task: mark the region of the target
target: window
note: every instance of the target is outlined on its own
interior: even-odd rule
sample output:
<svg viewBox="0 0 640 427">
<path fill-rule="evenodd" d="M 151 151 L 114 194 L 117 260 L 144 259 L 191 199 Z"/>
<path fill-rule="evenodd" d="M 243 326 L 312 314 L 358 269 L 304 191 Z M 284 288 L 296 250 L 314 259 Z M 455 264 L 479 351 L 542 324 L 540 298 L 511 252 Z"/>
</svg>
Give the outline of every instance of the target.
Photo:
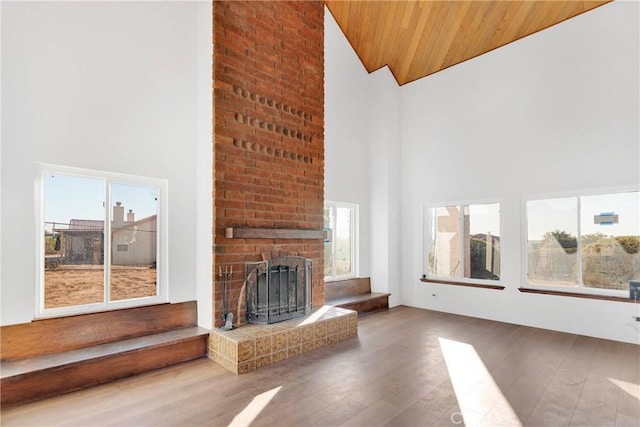
<svg viewBox="0 0 640 427">
<path fill-rule="evenodd" d="M 453 204 L 445 206 L 430 207 L 426 209 L 426 277 L 430 279 L 440 278 L 448 280 L 454 279 L 460 281 L 499 280 L 500 276 L 500 203 L 489 203 L 487 204 Z"/>
<path fill-rule="evenodd" d="M 167 240 L 161 237 L 161 196 L 165 183 L 159 180 L 58 167 L 44 167 L 40 177 L 42 193 L 40 246 L 38 284 L 38 315 L 43 316 L 71 314 L 132 306 L 166 301 L 166 282 L 162 267 L 165 251 L 160 243 Z"/>
<path fill-rule="evenodd" d="M 325 202 L 324 211 L 324 225 L 331 237 L 325 243 L 324 252 L 324 270 L 325 280 L 338 279 L 356 276 L 356 239 L 357 205 L 351 204 L 331 202 Z"/>
<path fill-rule="evenodd" d="M 617 295 L 624 293 L 628 295 L 629 281 L 640 279 L 640 199 L 637 191 L 593 194 L 532 200 L 526 201 L 527 231 L 526 249 L 527 265 L 527 283 L 539 286 L 561 287 L 590 292 Z"/>
</svg>

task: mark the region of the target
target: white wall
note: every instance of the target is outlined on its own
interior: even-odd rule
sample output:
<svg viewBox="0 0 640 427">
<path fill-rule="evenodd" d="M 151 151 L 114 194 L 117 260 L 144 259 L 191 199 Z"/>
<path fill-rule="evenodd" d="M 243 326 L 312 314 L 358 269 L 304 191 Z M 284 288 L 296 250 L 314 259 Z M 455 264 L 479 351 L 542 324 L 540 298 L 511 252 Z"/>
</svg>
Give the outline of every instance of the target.
<svg viewBox="0 0 640 427">
<path fill-rule="evenodd" d="M 640 307 L 635 304 L 521 293 L 516 289 L 522 285 L 521 240 L 521 198 L 527 195 L 639 184 L 639 39 L 637 2 L 613 2 L 519 41 L 401 88 L 402 178 L 402 304 L 629 342 L 640 343 L 640 324 L 631 318 L 640 314 Z M 426 203 L 481 200 L 495 197 L 502 199 L 501 266 L 506 289 L 500 291 L 421 283 L 423 244 L 422 210 Z"/>
<path fill-rule="evenodd" d="M 211 266 L 196 262 L 196 248 L 211 251 L 211 216 L 198 222 L 198 209 L 210 212 L 210 191 L 206 186 L 197 187 L 197 179 L 211 180 L 211 170 L 198 157 L 207 146 L 210 159 L 211 93 L 210 33 L 211 11 L 195 2 L 2 2 L 2 282 L 2 325 L 30 322 L 34 314 L 35 240 L 33 176 L 35 162 L 40 162 L 167 179 L 169 186 L 169 294 L 171 303 L 196 299 L 196 288 L 210 290 Z M 201 326 L 211 327 L 210 320 L 200 318 Z M 209 200 L 198 203 L 196 198 L 205 195 Z"/>
<path fill-rule="evenodd" d="M 360 276 L 365 277 L 370 276 L 369 251 L 371 245 L 369 233 L 370 224 L 369 165 L 369 153 L 367 143 L 369 132 L 369 107 L 371 85 L 366 71 L 345 38 L 329 11 L 325 7 L 325 195 L 325 200 L 358 204 L 360 209 L 359 222 L 359 233 L 360 241 L 358 259 Z"/>
<path fill-rule="evenodd" d="M 325 7 L 325 200 L 354 203 L 359 204 L 359 277 L 371 277 L 372 291 L 391 293 L 390 305 L 397 305 L 400 300 L 399 260 L 400 252 L 399 218 L 400 196 L 399 189 L 400 169 L 400 133 L 399 129 L 400 95 L 396 82 L 387 67 L 369 75 L 339 28 L 329 11 Z"/>
<path fill-rule="evenodd" d="M 391 307 L 397 305 L 401 302 L 400 257 L 401 248 L 400 243 L 400 158 L 401 152 L 400 129 L 400 98 L 397 83 L 386 67 L 371 74 L 370 79 L 371 84 L 368 138 L 366 149 L 370 166 L 368 179 L 370 199 L 370 208 L 367 213 L 370 217 L 370 236 L 371 281 L 372 291 L 390 293 L 389 303 Z"/>
<path fill-rule="evenodd" d="M 213 48 L 212 3 L 205 1 L 197 1 L 197 10 L 197 117 L 196 180 L 196 210 L 197 214 L 196 227 L 196 291 L 198 315 L 198 324 L 202 327 L 213 328 L 213 289 L 212 280 L 213 258 L 213 182 L 212 178 L 213 164 L 213 131 L 212 126 L 213 114 L 212 91 L 212 69 Z"/>
</svg>

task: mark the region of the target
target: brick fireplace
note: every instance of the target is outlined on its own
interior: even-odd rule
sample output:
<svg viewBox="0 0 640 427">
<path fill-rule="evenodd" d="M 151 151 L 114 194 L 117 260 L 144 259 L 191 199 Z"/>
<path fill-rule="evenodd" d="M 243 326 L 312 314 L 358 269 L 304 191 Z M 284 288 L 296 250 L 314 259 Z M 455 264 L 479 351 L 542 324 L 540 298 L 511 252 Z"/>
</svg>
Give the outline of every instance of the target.
<svg viewBox="0 0 640 427">
<path fill-rule="evenodd" d="M 323 258 L 324 140 L 324 4 L 319 1 L 288 2 L 284 1 L 213 1 L 214 53 L 213 57 L 214 163 L 213 181 L 214 195 L 214 232 L 213 299 L 214 327 L 222 327 L 225 310 L 234 314 L 234 324 L 246 323 L 245 288 L 245 263 L 261 261 L 284 256 L 297 256 L 310 259 L 312 266 L 312 307 L 318 308 L 324 305 Z M 224 281 L 219 280 L 224 270 Z"/>
</svg>

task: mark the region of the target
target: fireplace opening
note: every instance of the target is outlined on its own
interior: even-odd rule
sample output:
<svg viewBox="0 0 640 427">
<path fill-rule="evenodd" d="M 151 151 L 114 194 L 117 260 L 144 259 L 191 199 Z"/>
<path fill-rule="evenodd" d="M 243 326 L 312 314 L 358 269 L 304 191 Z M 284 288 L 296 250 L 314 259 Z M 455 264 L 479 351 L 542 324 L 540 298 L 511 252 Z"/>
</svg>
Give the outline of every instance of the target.
<svg viewBox="0 0 640 427">
<path fill-rule="evenodd" d="M 259 262 L 245 262 L 245 271 L 247 283 L 246 306 L 247 322 L 269 324 L 304 316 L 311 311 L 311 260 L 301 257 L 287 256 Z"/>
</svg>

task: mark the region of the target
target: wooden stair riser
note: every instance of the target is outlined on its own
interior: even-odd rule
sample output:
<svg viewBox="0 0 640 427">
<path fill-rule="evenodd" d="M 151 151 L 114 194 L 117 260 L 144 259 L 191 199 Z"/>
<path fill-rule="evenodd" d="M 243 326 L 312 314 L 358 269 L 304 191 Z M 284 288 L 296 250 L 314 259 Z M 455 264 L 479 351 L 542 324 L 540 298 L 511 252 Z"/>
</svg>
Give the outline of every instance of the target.
<svg viewBox="0 0 640 427">
<path fill-rule="evenodd" d="M 373 312 L 389 308 L 388 300 L 389 294 L 383 293 L 372 293 L 370 278 L 364 277 L 335 281 L 325 282 L 325 300 L 328 305 L 349 309 L 357 311 L 359 315 Z"/>
<path fill-rule="evenodd" d="M 371 313 L 381 310 L 389 309 L 388 296 L 382 297 L 374 298 L 362 301 L 340 304 L 336 306 L 357 311 L 359 315 Z"/>
<path fill-rule="evenodd" d="M 58 318 L 38 320 L 30 323 L 1 327 L 1 338 L 0 360 L 22 359 L 47 354 L 55 353 L 162 332 L 197 325 L 197 310 L 195 301 L 174 304 L 165 304 Z"/>
<path fill-rule="evenodd" d="M 58 395 L 156 369 L 204 357 L 207 351 L 207 336 L 200 336 L 194 338 L 147 348 L 140 349 L 95 359 L 80 362 L 41 371 L 32 372 L 3 379 L 0 383 L 0 401 L 2 405 L 22 403 Z"/>
</svg>

